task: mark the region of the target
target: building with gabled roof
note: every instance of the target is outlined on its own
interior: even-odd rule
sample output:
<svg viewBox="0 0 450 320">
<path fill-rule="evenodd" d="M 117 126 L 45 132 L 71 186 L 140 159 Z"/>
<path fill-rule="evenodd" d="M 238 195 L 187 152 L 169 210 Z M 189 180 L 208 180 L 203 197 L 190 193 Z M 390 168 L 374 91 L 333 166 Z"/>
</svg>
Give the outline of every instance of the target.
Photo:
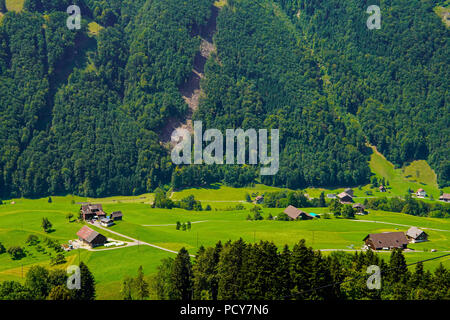
<svg viewBox="0 0 450 320">
<path fill-rule="evenodd" d="M 104 212 L 101 204 L 86 204 L 81 206 L 80 211 L 83 220 L 92 220 L 96 215 L 99 219 L 107 217 L 105 212 Z"/>
<path fill-rule="evenodd" d="M 341 203 L 346 204 L 353 203 L 353 197 L 349 194 L 345 192 L 343 192 L 337 195 L 338 200 L 339 199 Z"/>
<path fill-rule="evenodd" d="M 443 193 L 439 198 L 440 201 L 449 202 L 450 202 L 450 193 Z"/>
<path fill-rule="evenodd" d="M 114 213 L 113 211 L 110 217 L 111 219 L 115 221 L 120 220 L 124 219 L 123 218 L 123 213 L 120 211 L 115 211 Z"/>
<path fill-rule="evenodd" d="M 422 230 L 416 227 L 410 227 L 407 232 L 406 235 L 406 236 L 410 243 L 414 243 L 428 241 L 428 234 L 426 233 Z"/>
<path fill-rule="evenodd" d="M 101 234 L 87 226 L 83 226 L 77 233 L 79 240 L 88 245 L 92 248 L 95 247 L 103 245 L 107 242 L 107 238 Z"/>
<path fill-rule="evenodd" d="M 295 220 L 299 219 L 304 220 L 310 220 L 314 218 L 313 216 L 303 211 L 298 209 L 295 207 L 291 205 L 289 205 L 284 211 L 284 212 L 291 220 Z"/>
<path fill-rule="evenodd" d="M 403 232 L 383 232 L 385 233 L 368 234 L 363 240 L 366 246 L 373 250 L 388 249 L 398 248 L 403 249 L 407 248 L 408 240 Z"/>
</svg>

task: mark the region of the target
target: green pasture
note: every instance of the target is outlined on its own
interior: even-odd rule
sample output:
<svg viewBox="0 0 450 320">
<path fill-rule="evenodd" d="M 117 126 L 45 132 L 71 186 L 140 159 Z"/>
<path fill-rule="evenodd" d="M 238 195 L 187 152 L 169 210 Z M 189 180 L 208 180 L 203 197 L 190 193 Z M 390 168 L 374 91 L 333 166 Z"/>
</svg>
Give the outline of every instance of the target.
<svg viewBox="0 0 450 320">
<path fill-rule="evenodd" d="M 197 212 L 174 209 L 153 209 L 147 200 L 153 198 L 151 194 L 133 197 L 116 197 L 101 199 L 91 199 L 73 196 L 61 197 L 52 197 L 52 203 L 48 203 L 48 198 L 34 200 L 18 199 L 4 201 L 6 204 L 0 206 L 0 241 L 6 248 L 19 245 L 26 249 L 28 256 L 15 261 L 6 253 L 0 255 L 0 280 L 21 280 L 30 266 L 38 264 L 48 266 L 54 251 L 45 247 L 45 252 L 38 252 L 35 247 L 26 246 L 25 242 L 29 234 L 35 234 L 41 239 L 48 237 L 63 243 L 76 238 L 76 232 L 82 227 L 82 223 L 68 221 L 65 216 L 70 212 L 76 216 L 83 201 L 101 202 L 106 212 L 121 210 L 124 214 L 124 219 L 109 229 L 145 242 L 176 251 L 185 246 L 191 254 L 195 254 L 200 246 L 213 246 L 220 240 L 224 242 L 241 238 L 250 243 L 266 240 L 272 241 L 280 247 L 287 244 L 291 247 L 301 239 L 305 239 L 309 245 L 316 249 L 347 250 L 360 249 L 363 243 L 362 239 L 369 233 L 392 231 L 406 231 L 409 226 L 438 229 L 434 230 L 425 229 L 430 238 L 429 242 L 408 245 L 416 252 L 404 252 L 409 263 L 442 255 L 446 251 L 450 251 L 450 221 L 445 219 L 415 217 L 404 214 L 379 211 L 372 211 L 367 215 L 358 217 L 354 220 L 336 218 L 286 222 L 265 220 L 259 221 L 246 221 L 251 204 L 246 204 L 247 208 L 239 211 L 226 211 L 220 208 L 235 205 L 244 199 L 246 193 L 262 193 L 273 188 L 258 185 L 253 188 L 241 188 L 237 189 L 219 186 L 215 189 L 192 189 L 174 193 L 172 198 L 177 199 L 193 193 L 199 199 L 211 203 L 213 210 Z M 139 265 L 143 265 L 146 276 L 151 280 L 161 259 L 175 254 L 143 245 L 95 252 L 84 250 L 75 250 L 66 254 L 67 263 L 58 267 L 64 268 L 81 260 L 88 264 L 97 281 L 98 297 L 102 299 L 121 298 L 119 293 L 122 279 L 127 275 L 134 276 Z M 450 260 L 443 258 L 425 263 L 425 268 L 433 270 L 441 261 L 450 269 Z M 41 228 L 42 217 L 47 217 L 53 225 L 54 232 L 47 234 Z M 186 231 L 176 230 L 176 221 L 183 223 L 190 221 L 192 225 L 191 230 Z M 263 217 L 278 215 L 283 209 L 263 208 Z M 306 211 L 321 214 L 327 212 L 327 208 L 302 208 Z M 107 236 L 119 240 L 126 240 L 116 235 L 96 229 Z M 390 252 L 379 252 L 388 259 Z M 429 252 L 434 248 L 438 252 Z M 323 251 L 327 254 L 332 251 Z M 394 224 L 377 223 L 385 222 Z"/>
</svg>

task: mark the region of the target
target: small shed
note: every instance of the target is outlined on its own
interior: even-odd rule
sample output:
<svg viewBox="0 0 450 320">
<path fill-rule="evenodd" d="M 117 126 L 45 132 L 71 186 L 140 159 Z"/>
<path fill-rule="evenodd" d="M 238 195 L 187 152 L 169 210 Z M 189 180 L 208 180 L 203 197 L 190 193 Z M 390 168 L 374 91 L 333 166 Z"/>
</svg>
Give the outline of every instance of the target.
<svg viewBox="0 0 450 320">
<path fill-rule="evenodd" d="M 115 211 L 114 213 L 113 211 L 110 218 L 115 221 L 120 220 L 124 219 L 123 218 L 123 213 L 120 211 Z"/>
<path fill-rule="evenodd" d="M 109 227 L 115 224 L 113 220 L 108 218 L 103 218 L 100 220 L 100 224 L 105 227 Z"/>
</svg>

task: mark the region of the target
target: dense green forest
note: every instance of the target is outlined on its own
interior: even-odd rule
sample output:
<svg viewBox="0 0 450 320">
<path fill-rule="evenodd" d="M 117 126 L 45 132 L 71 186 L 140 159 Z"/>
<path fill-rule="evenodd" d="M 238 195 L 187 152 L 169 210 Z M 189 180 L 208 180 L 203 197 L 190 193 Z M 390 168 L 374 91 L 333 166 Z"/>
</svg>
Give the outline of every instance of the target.
<svg viewBox="0 0 450 320">
<path fill-rule="evenodd" d="M 367 139 L 398 166 L 414 159 L 427 159 L 436 171 L 441 187 L 450 183 L 448 95 L 448 31 L 433 12 L 431 1 L 382 1 L 382 30 L 369 30 L 365 27 L 367 2 L 300 0 L 229 0 L 219 13 L 214 41 L 217 49 L 206 63 L 202 98 L 193 119 L 202 120 L 205 128 L 272 128 L 280 130 L 280 170 L 276 176 L 261 177 L 262 183 L 293 188 L 353 185 L 369 183 Z M 234 187 L 254 183 L 260 172 L 255 166 L 193 166 L 175 167 L 170 160 L 170 150 L 160 142 L 160 133 L 172 117 L 183 120 L 188 109 L 178 89 L 187 81 L 200 45 L 198 30 L 210 17 L 213 0 L 189 0 L 182 2 L 171 0 L 26 0 L 22 13 L 6 12 L 0 21 L 0 197 L 26 197 L 70 193 L 93 196 L 145 193 L 162 186 L 184 187 L 221 181 Z M 80 5 L 83 20 L 81 30 L 70 30 L 66 27 L 67 7 L 72 4 Z M 88 23 L 94 21 L 102 27 L 97 36 L 90 34 Z"/>
<path fill-rule="evenodd" d="M 449 85 L 450 40 L 449 31 L 433 11 L 438 1 L 381 0 L 373 1 L 348 0 L 344 2 L 336 0 L 327 1 L 313 0 L 275 0 L 283 8 L 323 65 L 330 79 L 332 89 L 337 97 L 337 102 L 342 111 L 355 114 L 370 142 L 392 162 L 399 165 L 418 159 L 427 159 L 438 176 L 438 181 L 441 186 L 450 185 L 450 122 Z M 381 30 L 370 30 L 365 26 L 369 15 L 365 12 L 369 5 L 379 5 L 381 10 Z"/>
<path fill-rule="evenodd" d="M 280 252 L 274 243 L 263 241 L 254 244 L 246 243 L 242 239 L 224 244 L 219 242 L 215 247 L 201 248 L 192 262 L 186 249 L 182 248 L 175 259 L 166 258 L 159 267 L 156 279 L 156 288 L 158 299 L 165 300 L 437 300 L 450 298 L 450 272 L 441 263 L 433 273 L 424 270 L 422 261 L 416 264 L 414 271 L 409 270 L 401 250 L 393 249 L 388 263 L 371 250 L 352 254 L 341 251 L 325 256 L 319 251 L 315 251 L 302 240 L 291 249 L 287 245 Z M 380 290 L 369 290 L 367 284 L 367 267 L 372 265 L 379 266 L 381 277 Z"/>
</svg>

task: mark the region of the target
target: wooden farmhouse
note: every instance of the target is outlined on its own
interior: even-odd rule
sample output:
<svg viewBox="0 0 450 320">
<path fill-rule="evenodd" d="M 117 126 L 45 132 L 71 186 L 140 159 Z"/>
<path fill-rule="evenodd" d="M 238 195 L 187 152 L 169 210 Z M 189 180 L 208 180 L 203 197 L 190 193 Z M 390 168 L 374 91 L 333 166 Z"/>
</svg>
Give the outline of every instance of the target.
<svg viewBox="0 0 450 320">
<path fill-rule="evenodd" d="M 370 234 L 366 236 L 363 240 L 365 242 L 365 246 L 373 250 L 388 250 L 396 248 L 404 249 L 407 248 L 408 240 L 403 232 L 383 232 L 385 233 Z"/>
<path fill-rule="evenodd" d="M 356 211 L 356 214 L 363 215 L 365 214 L 365 207 L 364 205 L 360 203 L 357 203 L 352 206 Z"/>
<path fill-rule="evenodd" d="M 440 201 L 449 202 L 450 202 L 450 193 L 445 193 L 441 195 L 439 199 Z"/>
<path fill-rule="evenodd" d="M 83 220 L 91 220 L 95 218 L 93 217 L 97 217 L 99 219 L 106 218 L 106 213 L 104 212 L 101 204 L 85 204 L 87 205 L 82 205 L 80 210 Z"/>
<path fill-rule="evenodd" d="M 343 192 L 339 194 L 338 193 L 337 197 L 343 205 L 344 204 L 349 204 L 353 203 L 353 196 L 351 195 L 346 192 Z"/>
<path fill-rule="evenodd" d="M 120 220 L 124 219 L 123 218 L 123 213 L 120 211 L 115 211 L 114 213 L 113 211 L 110 218 L 115 221 Z"/>
<path fill-rule="evenodd" d="M 289 205 L 284 211 L 284 212 L 290 219 L 291 220 L 310 220 L 314 218 L 313 216 L 303 211 L 298 209 L 295 207 L 291 205 Z"/>
<path fill-rule="evenodd" d="M 421 242 L 428 241 L 428 234 L 426 233 L 422 230 L 416 227 L 412 227 L 410 228 L 409 228 L 406 234 L 406 236 L 409 242 L 412 243 L 416 243 Z"/>
<path fill-rule="evenodd" d="M 421 188 L 417 190 L 416 195 L 418 197 L 422 198 L 426 197 L 426 191 L 423 189 Z"/>
<path fill-rule="evenodd" d="M 88 245 L 92 248 L 103 245 L 107 242 L 107 238 L 101 234 L 94 230 L 86 226 L 83 226 L 77 233 L 79 240 Z"/>
</svg>

